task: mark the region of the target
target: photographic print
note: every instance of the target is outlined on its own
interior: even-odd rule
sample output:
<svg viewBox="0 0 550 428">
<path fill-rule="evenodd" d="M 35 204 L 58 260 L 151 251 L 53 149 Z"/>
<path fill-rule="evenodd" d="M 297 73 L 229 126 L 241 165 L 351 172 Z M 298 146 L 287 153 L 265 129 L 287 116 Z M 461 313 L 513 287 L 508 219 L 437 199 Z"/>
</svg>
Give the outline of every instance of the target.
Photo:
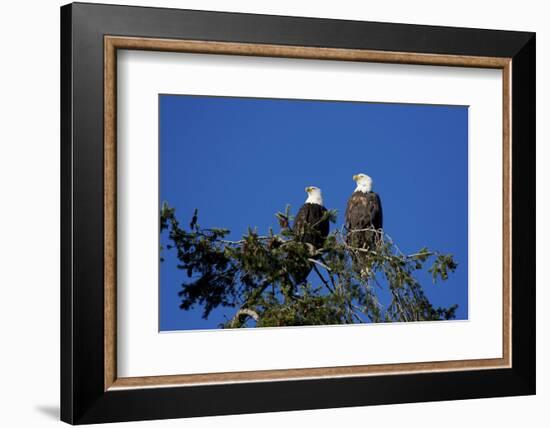
<svg viewBox="0 0 550 428">
<path fill-rule="evenodd" d="M 468 107 L 459 106 L 201 96 L 161 94 L 159 100 L 160 178 L 160 331 L 226 328 L 299 326 L 452 320 L 468 319 Z"/>
<path fill-rule="evenodd" d="M 525 395 L 536 392 L 535 283 L 535 33 L 430 26 L 107 5 L 73 4 L 61 8 L 61 420 L 76 424 L 129 421 Z"/>
</svg>

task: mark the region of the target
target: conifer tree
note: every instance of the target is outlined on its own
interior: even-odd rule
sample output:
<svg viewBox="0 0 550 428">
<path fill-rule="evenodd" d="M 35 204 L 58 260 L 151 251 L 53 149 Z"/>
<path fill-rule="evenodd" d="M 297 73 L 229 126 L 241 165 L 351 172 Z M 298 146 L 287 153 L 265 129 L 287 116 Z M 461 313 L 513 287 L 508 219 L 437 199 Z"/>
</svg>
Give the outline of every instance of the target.
<svg viewBox="0 0 550 428">
<path fill-rule="evenodd" d="M 427 269 L 434 283 L 445 280 L 458 267 L 452 256 L 423 248 L 412 254 L 404 254 L 389 236 L 380 230 L 374 232 L 380 234 L 379 245 L 373 250 L 352 247 L 346 243 L 345 234 L 354 232 L 336 229 L 330 233 L 322 248 L 317 249 L 298 240 L 291 227 L 292 217 L 288 205 L 285 211 L 277 213 L 280 229 L 276 234 L 271 228 L 265 236 L 250 228 L 238 241 L 228 241 L 229 230 L 221 228 L 204 228 L 200 226 L 196 209 L 187 228 L 182 226 L 176 217 L 175 209 L 164 203 L 160 217 L 161 233 L 166 233 L 169 244 L 161 251 L 175 251 L 178 261 L 177 268 L 182 271 L 182 287 L 179 293 L 181 309 L 186 310 L 199 305 L 205 319 L 218 307 L 232 308 L 233 315 L 220 327 L 231 328 L 246 327 L 318 325 L 454 319 L 457 306 L 434 307 L 425 294 L 422 286 L 415 277 L 415 273 Z M 306 282 L 295 283 L 293 273 L 309 268 L 313 270 Z M 331 222 L 336 222 L 336 212 L 330 210 L 325 214 Z M 364 267 L 361 271 L 353 268 L 354 260 L 360 260 Z M 384 294 L 388 296 L 386 305 L 382 305 L 380 297 Z"/>
</svg>

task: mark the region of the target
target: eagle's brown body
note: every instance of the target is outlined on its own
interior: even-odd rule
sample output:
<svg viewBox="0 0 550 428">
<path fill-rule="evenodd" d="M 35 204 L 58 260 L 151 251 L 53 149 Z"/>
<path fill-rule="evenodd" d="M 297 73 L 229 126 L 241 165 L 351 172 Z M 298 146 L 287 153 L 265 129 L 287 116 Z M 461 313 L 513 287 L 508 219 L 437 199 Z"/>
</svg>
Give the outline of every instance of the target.
<svg viewBox="0 0 550 428">
<path fill-rule="evenodd" d="M 383 226 L 383 217 L 381 201 L 378 195 L 374 192 L 369 192 L 355 191 L 351 196 L 348 202 L 346 210 L 345 224 L 347 231 L 347 236 L 346 238 L 347 244 L 356 248 L 367 249 L 374 249 L 377 241 L 381 236 L 381 230 Z"/>
<path fill-rule="evenodd" d="M 294 233 L 300 238 L 301 242 L 312 244 L 316 249 L 322 247 L 329 232 L 329 219 L 323 217 L 327 211 L 327 209 L 321 205 L 312 203 L 305 203 L 297 213 L 294 224 Z"/>
<path fill-rule="evenodd" d="M 306 202 L 300 209 L 297 214 L 294 223 L 293 230 L 297 239 L 301 242 L 309 244 L 318 249 L 322 247 L 328 235 L 330 226 L 328 217 L 325 216 L 327 209 L 319 204 Z M 308 264 L 297 270 L 293 275 L 296 283 L 299 284 L 305 282 L 312 268 L 312 264 Z"/>
</svg>

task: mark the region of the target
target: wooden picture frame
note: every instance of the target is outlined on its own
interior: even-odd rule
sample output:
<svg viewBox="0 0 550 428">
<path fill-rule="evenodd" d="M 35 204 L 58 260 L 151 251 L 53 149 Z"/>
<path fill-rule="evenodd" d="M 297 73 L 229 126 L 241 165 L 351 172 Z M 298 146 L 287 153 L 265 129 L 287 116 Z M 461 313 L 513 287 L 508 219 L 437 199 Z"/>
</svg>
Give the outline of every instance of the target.
<svg viewBox="0 0 550 428">
<path fill-rule="evenodd" d="M 535 393 L 535 47 L 535 34 L 529 33 L 375 23 L 86 4 L 71 4 L 61 8 L 62 194 L 61 398 L 62 420 L 73 424 L 331 407 L 528 394 Z M 412 363 L 125 378 L 116 376 L 116 55 L 117 49 L 129 49 L 195 53 L 453 66 L 502 69 L 503 80 L 503 188 L 503 358 Z"/>
</svg>

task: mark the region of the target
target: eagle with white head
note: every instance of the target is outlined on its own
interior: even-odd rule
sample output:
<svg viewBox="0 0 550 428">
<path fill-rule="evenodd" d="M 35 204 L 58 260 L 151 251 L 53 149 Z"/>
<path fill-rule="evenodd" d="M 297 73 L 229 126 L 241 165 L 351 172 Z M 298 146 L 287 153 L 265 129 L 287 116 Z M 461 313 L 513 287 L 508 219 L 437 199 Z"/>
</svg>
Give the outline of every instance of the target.
<svg viewBox="0 0 550 428">
<path fill-rule="evenodd" d="M 330 226 L 329 224 L 330 220 L 326 214 L 327 210 L 323 205 L 323 201 L 321 189 L 313 186 L 309 186 L 304 189 L 308 195 L 305 202 L 298 212 L 295 218 L 293 229 L 296 239 L 303 243 L 311 245 L 314 249 L 318 249 L 322 247 L 329 233 Z M 294 274 L 296 283 L 300 284 L 306 280 L 313 266 L 309 265 Z"/>
<path fill-rule="evenodd" d="M 357 183 L 356 189 L 348 200 L 346 211 L 345 225 L 347 232 L 346 241 L 348 245 L 357 248 L 371 250 L 375 248 L 382 235 L 383 221 L 383 217 L 381 201 L 379 195 L 373 191 L 373 180 L 367 175 L 361 173 L 353 176 L 353 180 Z"/>
</svg>

